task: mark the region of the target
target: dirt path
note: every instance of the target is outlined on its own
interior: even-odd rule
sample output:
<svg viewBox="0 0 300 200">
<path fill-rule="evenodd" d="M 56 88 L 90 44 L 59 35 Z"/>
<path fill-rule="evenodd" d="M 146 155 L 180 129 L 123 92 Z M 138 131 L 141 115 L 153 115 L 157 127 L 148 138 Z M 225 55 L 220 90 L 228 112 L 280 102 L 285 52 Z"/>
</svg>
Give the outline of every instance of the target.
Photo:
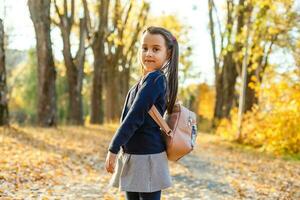
<svg viewBox="0 0 300 200">
<path fill-rule="evenodd" d="M 170 162 L 170 168 L 173 181 L 173 187 L 163 191 L 163 199 L 187 199 L 206 199 L 210 200 L 229 199 L 300 199 L 300 163 L 296 162 L 286 161 L 256 152 L 252 150 L 248 151 L 234 148 L 230 143 L 227 143 L 212 135 L 202 134 L 199 139 L 197 149 L 189 155 L 185 157 L 177 163 Z M 105 197 L 119 198 L 115 189 L 108 192 Z"/>
<path fill-rule="evenodd" d="M 104 169 L 104 161 L 107 145 L 111 137 L 111 131 L 106 131 L 102 128 L 64 128 L 52 130 L 39 130 L 35 128 L 22 130 L 9 130 L 2 135 L 1 131 L 0 138 L 3 145 L 0 149 L 2 153 L 0 157 L 0 199 L 79 199 L 89 200 L 100 199 L 124 199 L 123 194 L 118 192 L 116 188 L 107 190 L 106 186 L 111 175 L 107 174 Z M 266 199 L 295 200 L 300 198 L 300 161 L 286 161 L 256 152 L 252 150 L 244 150 L 222 140 L 215 136 L 207 134 L 200 134 L 197 143 L 197 147 L 192 153 L 176 163 L 170 162 L 170 168 L 174 186 L 163 191 L 163 199 L 172 200 L 187 200 L 192 199 L 215 200 L 228 199 L 232 200 L 241 199 Z M 32 161 L 38 158 L 36 162 Z"/>
<path fill-rule="evenodd" d="M 170 167 L 173 180 L 173 187 L 168 189 L 163 192 L 164 199 L 174 200 L 178 199 L 201 199 L 205 200 L 238 199 L 267 199 L 300 199 L 300 162 L 290 162 L 286 161 L 266 155 L 258 154 L 253 151 L 238 150 L 229 143 L 225 142 L 214 136 L 206 134 L 202 134 L 203 137 L 199 138 L 197 149 L 189 155 L 185 157 L 177 163 L 170 163 Z M 110 196 L 117 199 L 116 190 L 110 192 Z"/>
</svg>

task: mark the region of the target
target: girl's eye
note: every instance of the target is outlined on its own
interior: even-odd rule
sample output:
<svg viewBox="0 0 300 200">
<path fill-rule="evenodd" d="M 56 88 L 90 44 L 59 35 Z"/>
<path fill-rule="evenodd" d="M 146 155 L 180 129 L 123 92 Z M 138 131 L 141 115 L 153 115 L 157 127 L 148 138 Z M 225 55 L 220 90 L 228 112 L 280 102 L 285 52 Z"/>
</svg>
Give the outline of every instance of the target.
<svg viewBox="0 0 300 200">
<path fill-rule="evenodd" d="M 146 47 L 142 47 L 142 51 L 144 52 L 148 51 L 148 48 Z M 159 49 L 157 48 L 153 48 L 152 51 L 155 52 L 159 51 Z"/>
</svg>

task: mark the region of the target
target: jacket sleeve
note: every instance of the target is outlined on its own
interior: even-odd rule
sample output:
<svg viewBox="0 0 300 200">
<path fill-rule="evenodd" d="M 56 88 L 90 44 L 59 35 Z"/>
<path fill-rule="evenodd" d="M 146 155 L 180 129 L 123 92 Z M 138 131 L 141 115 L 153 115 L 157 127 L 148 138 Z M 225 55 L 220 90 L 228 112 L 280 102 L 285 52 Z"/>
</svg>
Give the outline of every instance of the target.
<svg viewBox="0 0 300 200">
<path fill-rule="evenodd" d="M 148 113 L 151 107 L 159 96 L 164 90 L 164 76 L 157 73 L 150 73 L 146 78 L 138 91 L 132 104 L 126 116 L 122 122 L 120 126 L 116 132 L 109 146 L 109 151 L 116 154 L 119 152 L 121 146 L 127 143 L 128 141 L 135 132 L 144 122 L 145 117 Z"/>
</svg>

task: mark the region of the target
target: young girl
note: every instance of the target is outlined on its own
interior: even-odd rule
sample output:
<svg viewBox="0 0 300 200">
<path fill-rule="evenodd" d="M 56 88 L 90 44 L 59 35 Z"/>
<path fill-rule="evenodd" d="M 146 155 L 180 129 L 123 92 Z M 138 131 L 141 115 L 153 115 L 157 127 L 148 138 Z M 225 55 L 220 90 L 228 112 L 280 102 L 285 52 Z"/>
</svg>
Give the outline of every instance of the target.
<svg viewBox="0 0 300 200">
<path fill-rule="evenodd" d="M 110 181 L 110 185 L 118 188 L 122 191 L 126 191 L 126 200 L 141 199 L 148 199 L 155 200 L 160 199 L 161 194 L 161 190 L 171 186 L 171 178 L 169 173 L 167 156 L 163 137 L 159 127 L 148 113 L 153 104 L 155 105 L 162 116 L 166 112 L 171 113 L 173 107 L 177 96 L 178 80 L 178 43 L 174 36 L 166 29 L 159 27 L 149 27 L 143 32 L 139 57 L 142 67 L 143 75 L 138 83 L 133 86 L 129 91 L 127 95 L 120 120 L 121 124 L 110 143 L 106 160 L 106 170 L 113 175 Z"/>
</svg>

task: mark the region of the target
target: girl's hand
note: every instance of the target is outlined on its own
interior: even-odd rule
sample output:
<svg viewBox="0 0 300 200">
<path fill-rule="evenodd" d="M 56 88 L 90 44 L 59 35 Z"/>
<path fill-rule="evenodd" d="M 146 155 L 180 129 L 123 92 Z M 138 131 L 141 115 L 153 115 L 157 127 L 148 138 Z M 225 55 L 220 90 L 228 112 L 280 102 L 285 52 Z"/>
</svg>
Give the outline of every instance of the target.
<svg viewBox="0 0 300 200">
<path fill-rule="evenodd" d="M 115 165 L 117 154 L 111 153 L 113 152 L 108 151 L 106 159 L 105 167 L 106 167 L 107 172 L 112 173 L 114 172 Z"/>
</svg>

